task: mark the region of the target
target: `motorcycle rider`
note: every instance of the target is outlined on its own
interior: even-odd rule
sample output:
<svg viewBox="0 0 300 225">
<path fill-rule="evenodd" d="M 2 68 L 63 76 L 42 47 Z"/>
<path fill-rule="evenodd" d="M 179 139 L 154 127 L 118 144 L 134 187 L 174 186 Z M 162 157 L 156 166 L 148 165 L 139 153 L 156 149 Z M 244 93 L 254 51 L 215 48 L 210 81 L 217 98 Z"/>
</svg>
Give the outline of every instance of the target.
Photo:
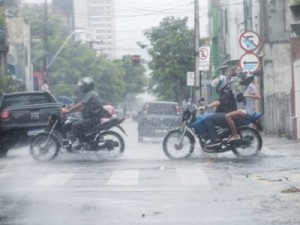
<svg viewBox="0 0 300 225">
<path fill-rule="evenodd" d="M 216 108 L 214 113 L 205 118 L 204 122 L 207 128 L 207 131 L 209 136 L 210 142 L 206 143 L 206 147 L 211 147 L 216 146 L 221 144 L 221 140 L 218 137 L 216 130 L 214 126 L 226 126 L 225 114 L 233 111 L 237 110 L 237 106 L 235 98 L 232 91 L 229 87 L 229 83 L 227 77 L 224 75 L 220 75 L 213 79 L 212 84 L 213 87 L 216 87 L 216 92 L 218 93 L 219 97 L 218 99 L 205 106 L 202 106 L 198 107 L 198 110 L 210 109 L 211 108 Z"/>
<path fill-rule="evenodd" d="M 253 83 L 254 77 L 250 72 L 247 72 L 247 74 L 243 73 L 241 78 L 242 78 L 240 82 L 241 85 L 245 86 L 245 87 L 242 94 L 241 92 L 237 97 L 239 102 L 243 102 L 244 103 L 244 107 L 235 111 L 230 112 L 226 114 L 225 118 L 231 130 L 232 136 L 226 141 L 229 142 L 241 139 L 239 138 L 241 137 L 237 134 L 237 130 L 235 125 L 234 120 L 242 118 L 248 115 L 250 116 L 254 114 L 255 112 L 255 102 L 256 98 L 257 100 L 261 99 L 261 97 L 259 91 L 258 91 Z"/>
<path fill-rule="evenodd" d="M 84 134 L 88 132 L 94 124 L 98 124 L 101 117 L 109 116 L 109 113 L 104 109 L 100 100 L 99 96 L 95 90 L 94 92 L 94 80 L 90 77 L 84 77 L 79 80 L 77 85 L 80 89 L 83 94 L 83 98 L 65 113 L 70 113 L 76 111 L 82 111 L 82 118 L 79 120 L 73 123 L 72 128 L 73 133 L 77 140 L 72 147 L 76 149 L 81 149 L 81 142 Z"/>
</svg>

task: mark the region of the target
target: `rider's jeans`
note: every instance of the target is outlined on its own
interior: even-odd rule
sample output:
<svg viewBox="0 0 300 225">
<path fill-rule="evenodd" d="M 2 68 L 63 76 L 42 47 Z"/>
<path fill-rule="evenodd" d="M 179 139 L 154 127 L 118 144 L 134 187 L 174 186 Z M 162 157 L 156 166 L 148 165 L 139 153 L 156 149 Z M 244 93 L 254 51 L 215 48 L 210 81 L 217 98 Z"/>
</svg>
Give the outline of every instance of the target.
<svg viewBox="0 0 300 225">
<path fill-rule="evenodd" d="M 84 135 L 85 134 L 89 132 L 95 122 L 92 119 L 88 118 L 84 118 L 82 119 L 77 121 L 72 124 L 72 130 L 74 134 L 74 136 L 78 138 L 79 140 L 83 140 L 82 139 Z"/>
<path fill-rule="evenodd" d="M 226 120 L 225 117 L 225 113 L 212 113 L 212 114 L 205 118 L 205 123 L 209 137 L 212 141 L 216 141 L 218 137 L 216 130 L 214 126 L 219 126 L 223 127 L 227 126 Z"/>
</svg>

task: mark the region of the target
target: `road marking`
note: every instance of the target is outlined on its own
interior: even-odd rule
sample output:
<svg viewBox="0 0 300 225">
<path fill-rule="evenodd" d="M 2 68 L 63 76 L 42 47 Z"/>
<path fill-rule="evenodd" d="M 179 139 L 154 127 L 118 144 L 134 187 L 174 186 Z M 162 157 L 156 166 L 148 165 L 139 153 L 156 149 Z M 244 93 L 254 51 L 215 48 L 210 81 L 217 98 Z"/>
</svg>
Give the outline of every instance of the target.
<svg viewBox="0 0 300 225">
<path fill-rule="evenodd" d="M 110 185 L 123 185 L 125 186 L 136 185 L 138 184 L 138 180 L 139 172 L 138 170 L 122 170 L 120 171 L 114 171 L 107 184 Z"/>
<path fill-rule="evenodd" d="M 65 184 L 70 178 L 74 176 L 74 174 L 61 173 L 57 173 L 55 174 L 51 174 L 43 178 L 36 182 L 36 185 L 43 186 L 61 186 Z"/>
<path fill-rule="evenodd" d="M 202 169 L 186 168 L 178 168 L 176 169 L 180 179 L 181 183 L 185 185 L 195 185 L 205 187 L 210 187 L 210 183 L 207 177 L 203 171 Z"/>
</svg>

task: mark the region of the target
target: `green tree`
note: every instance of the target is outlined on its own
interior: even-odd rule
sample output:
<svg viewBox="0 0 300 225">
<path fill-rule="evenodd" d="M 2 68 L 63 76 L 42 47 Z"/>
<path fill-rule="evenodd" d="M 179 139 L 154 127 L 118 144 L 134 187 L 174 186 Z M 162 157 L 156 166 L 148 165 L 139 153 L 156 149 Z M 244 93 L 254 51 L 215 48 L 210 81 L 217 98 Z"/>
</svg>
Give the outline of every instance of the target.
<svg viewBox="0 0 300 225">
<path fill-rule="evenodd" d="M 188 28 L 187 23 L 187 18 L 179 19 L 181 18 L 168 17 L 163 19 L 158 27 L 154 27 L 144 33 L 147 38 L 150 42 L 150 47 L 148 50 L 149 55 L 152 57 L 152 61 L 149 63 L 149 67 L 152 71 L 149 87 L 151 92 L 155 93 L 159 98 L 167 100 L 174 100 L 178 101 L 189 92 L 186 86 L 186 73 L 189 71 L 194 71 L 194 33 L 192 29 Z"/>
<path fill-rule="evenodd" d="M 140 93 L 144 92 L 144 88 L 146 84 L 146 80 L 145 71 L 146 73 L 145 67 L 141 63 L 140 66 L 133 66 L 132 64 L 132 60 L 130 55 L 126 55 L 122 57 L 122 58 L 119 62 L 124 71 L 123 70 L 124 76 L 124 81 L 126 84 L 126 88 L 125 92 L 126 94 L 133 93 Z"/>
<path fill-rule="evenodd" d="M 48 69 L 47 81 L 50 87 L 50 91 L 56 96 L 63 95 L 68 95 L 76 99 L 79 94 L 77 91 L 77 83 L 79 79 L 85 76 L 92 76 L 94 79 L 96 84 L 95 86 L 96 90 L 104 101 L 109 101 L 115 104 L 121 102 L 125 92 L 125 85 L 122 67 L 118 64 L 102 55 L 98 55 L 89 46 L 78 41 L 74 41 L 71 37 L 65 44 L 66 38 L 70 35 L 70 31 L 65 26 L 58 16 L 50 15 L 45 25 L 43 18 L 43 10 L 34 10 L 31 8 L 27 8 L 22 11 L 22 15 L 26 18 L 27 23 L 31 25 L 34 67 L 35 71 L 41 71 L 43 59 L 45 52 L 43 52 L 43 38 L 45 26 L 47 26 L 48 44 L 48 51 L 47 53 L 48 61 L 53 61 Z M 57 56 L 56 54 L 61 46 L 63 47 Z"/>
</svg>

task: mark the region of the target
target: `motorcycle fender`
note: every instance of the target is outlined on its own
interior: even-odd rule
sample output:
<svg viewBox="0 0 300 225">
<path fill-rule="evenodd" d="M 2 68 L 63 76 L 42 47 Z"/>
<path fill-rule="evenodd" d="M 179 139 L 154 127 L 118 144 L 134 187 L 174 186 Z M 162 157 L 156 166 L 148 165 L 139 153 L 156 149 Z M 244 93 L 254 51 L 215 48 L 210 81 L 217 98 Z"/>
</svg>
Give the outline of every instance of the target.
<svg viewBox="0 0 300 225">
<path fill-rule="evenodd" d="M 193 142 L 194 144 L 196 142 L 194 134 L 188 129 L 186 132 L 186 135 L 191 137 L 191 139 Z M 182 131 L 182 133 L 184 128 L 180 127 L 177 128 L 172 129 L 168 132 L 175 131 Z"/>
<path fill-rule="evenodd" d="M 126 132 L 122 126 L 120 125 L 116 125 L 116 127 L 122 131 L 126 136 L 128 136 Z"/>
</svg>

